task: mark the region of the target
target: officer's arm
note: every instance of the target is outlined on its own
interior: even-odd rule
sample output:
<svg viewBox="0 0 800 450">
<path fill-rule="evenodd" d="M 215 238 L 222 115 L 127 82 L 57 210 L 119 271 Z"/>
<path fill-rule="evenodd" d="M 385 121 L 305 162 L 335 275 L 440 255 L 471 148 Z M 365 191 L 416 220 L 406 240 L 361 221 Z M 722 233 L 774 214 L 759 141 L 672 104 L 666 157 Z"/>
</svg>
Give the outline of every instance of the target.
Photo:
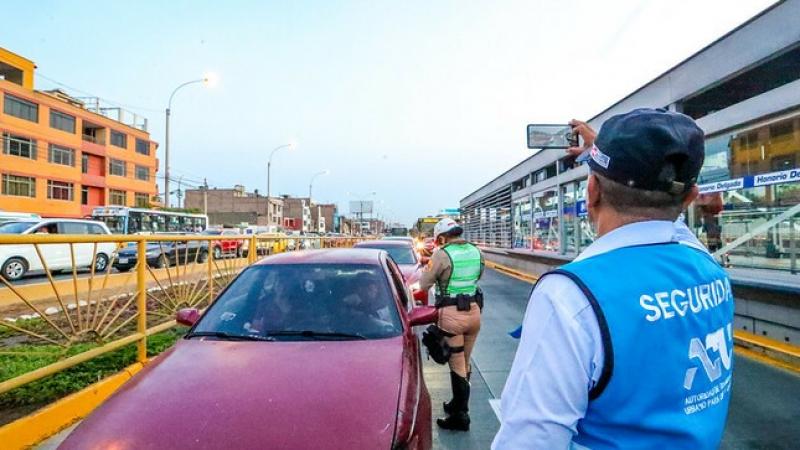
<svg viewBox="0 0 800 450">
<path fill-rule="evenodd" d="M 493 442 L 492 449 L 542 448 L 553 449 L 567 449 L 577 430 L 577 423 L 585 414 L 588 403 L 588 392 L 602 370 L 602 342 L 596 319 L 587 299 L 572 281 L 562 275 L 548 275 L 541 280 L 532 293 L 525 316 L 521 340 L 502 395 L 501 408 L 501 427 Z"/>
<path fill-rule="evenodd" d="M 444 251 L 440 251 L 436 252 L 431 259 L 431 263 L 422 273 L 420 281 L 420 290 L 426 291 L 432 287 L 440 277 L 441 275 L 446 269 L 449 263 L 449 259 Z"/>
</svg>

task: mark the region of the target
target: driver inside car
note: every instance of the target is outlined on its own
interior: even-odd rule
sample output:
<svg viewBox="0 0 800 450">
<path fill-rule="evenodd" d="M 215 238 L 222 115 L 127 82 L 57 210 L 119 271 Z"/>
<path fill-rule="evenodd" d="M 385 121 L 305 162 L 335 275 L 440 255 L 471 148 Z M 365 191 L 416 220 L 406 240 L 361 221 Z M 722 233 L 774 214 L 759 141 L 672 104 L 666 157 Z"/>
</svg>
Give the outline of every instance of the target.
<svg viewBox="0 0 800 450">
<path fill-rule="evenodd" d="M 342 301 L 345 306 L 345 313 L 347 321 L 352 321 L 359 329 L 361 325 L 366 329 L 376 329 L 380 330 L 394 326 L 389 318 L 389 307 L 385 299 L 385 292 L 382 292 L 380 285 L 374 274 L 360 274 L 353 280 L 355 285 L 350 294 L 345 296 Z"/>
</svg>

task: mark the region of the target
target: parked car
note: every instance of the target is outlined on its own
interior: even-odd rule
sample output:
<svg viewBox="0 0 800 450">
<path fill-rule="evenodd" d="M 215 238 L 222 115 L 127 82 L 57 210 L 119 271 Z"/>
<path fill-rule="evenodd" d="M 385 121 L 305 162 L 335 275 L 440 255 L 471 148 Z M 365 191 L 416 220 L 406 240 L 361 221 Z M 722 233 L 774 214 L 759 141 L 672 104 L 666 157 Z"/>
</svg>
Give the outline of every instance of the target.
<svg viewBox="0 0 800 450">
<path fill-rule="evenodd" d="M 424 267 L 423 259 L 419 257 L 412 242 L 405 240 L 382 239 L 382 240 L 363 241 L 354 245 L 355 248 L 367 248 L 385 250 L 398 265 L 401 270 L 406 283 L 412 291 L 414 298 L 423 304 L 427 305 L 429 296 L 427 291 L 420 290 L 420 281 Z"/>
<path fill-rule="evenodd" d="M 42 258 L 39 257 L 33 244 L 10 245 L 0 245 L 0 272 L 8 281 L 15 281 L 30 273 L 45 271 L 45 266 L 52 272 L 71 270 L 73 266 L 72 253 L 74 253 L 75 265 L 79 268 L 91 268 L 93 259 L 96 273 L 105 271 L 117 247 L 115 243 L 97 243 L 97 252 L 93 253 L 94 244 L 90 243 L 72 244 L 73 251 L 70 250 L 71 244 L 39 244 Z M 31 234 L 54 235 L 107 235 L 111 234 L 108 228 L 103 222 L 75 219 L 36 219 L 5 222 L 0 227 L 0 234 L 8 234 L 27 235 Z M 41 264 L 43 258 L 45 265 Z"/>
<path fill-rule="evenodd" d="M 414 307 L 397 265 L 381 251 L 366 249 L 327 249 L 273 255 L 244 270 L 202 315 L 195 309 L 179 310 L 176 320 L 193 328 L 176 345 L 148 365 L 76 427 L 59 448 L 63 450 L 112 447 L 174 449 L 183 448 L 382 449 L 429 449 L 431 445 L 431 400 L 422 375 L 420 344 L 413 327 L 434 322 L 438 316 L 434 307 Z"/>
<path fill-rule="evenodd" d="M 150 267 L 159 268 L 169 267 L 177 264 L 184 265 L 196 262 L 200 263 L 205 262 L 208 256 L 208 243 L 203 241 L 173 241 L 168 242 L 148 242 L 146 246 L 146 257 L 147 263 Z M 113 263 L 113 267 L 121 272 L 126 272 L 135 267 L 138 259 L 137 247 L 127 247 L 119 251 L 117 259 Z"/>
<path fill-rule="evenodd" d="M 240 239 L 229 239 L 225 240 L 215 241 L 211 243 L 213 250 L 214 259 L 219 259 L 224 256 L 231 255 L 238 257 L 243 257 L 244 241 Z M 215 236 L 238 236 L 242 234 L 238 231 L 233 229 L 208 229 L 200 233 L 204 235 Z"/>
<path fill-rule="evenodd" d="M 23 213 L 4 211 L 0 210 L 0 224 L 13 221 L 19 221 L 40 220 L 41 218 L 38 214 L 28 213 Z"/>
</svg>

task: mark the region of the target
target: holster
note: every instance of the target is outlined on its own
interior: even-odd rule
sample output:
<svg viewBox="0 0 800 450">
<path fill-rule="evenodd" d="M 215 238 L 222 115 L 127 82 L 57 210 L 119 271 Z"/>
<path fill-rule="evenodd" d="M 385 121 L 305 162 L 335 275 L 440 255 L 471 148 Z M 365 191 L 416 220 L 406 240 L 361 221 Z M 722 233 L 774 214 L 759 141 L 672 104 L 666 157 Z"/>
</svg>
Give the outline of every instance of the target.
<svg viewBox="0 0 800 450">
<path fill-rule="evenodd" d="M 436 325 L 429 325 L 423 333 L 422 340 L 423 345 L 427 348 L 428 355 L 438 364 L 446 364 L 449 360 L 452 353 L 452 349 L 447 342 L 446 338 L 454 336 L 452 334 L 443 330 Z"/>
<path fill-rule="evenodd" d="M 475 298 L 475 300 L 479 307 L 481 312 L 484 306 L 484 295 L 479 286 L 476 291 Z"/>
</svg>

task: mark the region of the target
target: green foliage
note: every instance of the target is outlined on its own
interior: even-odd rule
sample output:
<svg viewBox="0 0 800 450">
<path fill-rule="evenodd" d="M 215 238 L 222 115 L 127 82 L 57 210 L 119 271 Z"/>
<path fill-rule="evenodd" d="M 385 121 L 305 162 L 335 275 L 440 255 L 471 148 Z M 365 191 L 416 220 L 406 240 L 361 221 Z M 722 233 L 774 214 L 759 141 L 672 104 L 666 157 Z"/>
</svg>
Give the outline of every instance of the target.
<svg viewBox="0 0 800 450">
<path fill-rule="evenodd" d="M 61 372 L 10 391 L 0 396 L 0 411 L 34 405 L 44 405 L 84 388 L 108 376 L 118 372 L 136 361 L 136 344 L 131 344 L 115 351 L 105 354 Z M 69 356 L 94 348 L 98 344 L 87 343 L 75 345 L 66 351 L 55 345 L 26 345 L 16 346 L 13 352 L 7 351 L 0 354 L 0 380 L 5 380 L 47 365 Z M 148 356 L 154 356 L 171 347 L 186 331 L 186 327 L 177 327 L 148 337 L 147 344 Z"/>
</svg>

